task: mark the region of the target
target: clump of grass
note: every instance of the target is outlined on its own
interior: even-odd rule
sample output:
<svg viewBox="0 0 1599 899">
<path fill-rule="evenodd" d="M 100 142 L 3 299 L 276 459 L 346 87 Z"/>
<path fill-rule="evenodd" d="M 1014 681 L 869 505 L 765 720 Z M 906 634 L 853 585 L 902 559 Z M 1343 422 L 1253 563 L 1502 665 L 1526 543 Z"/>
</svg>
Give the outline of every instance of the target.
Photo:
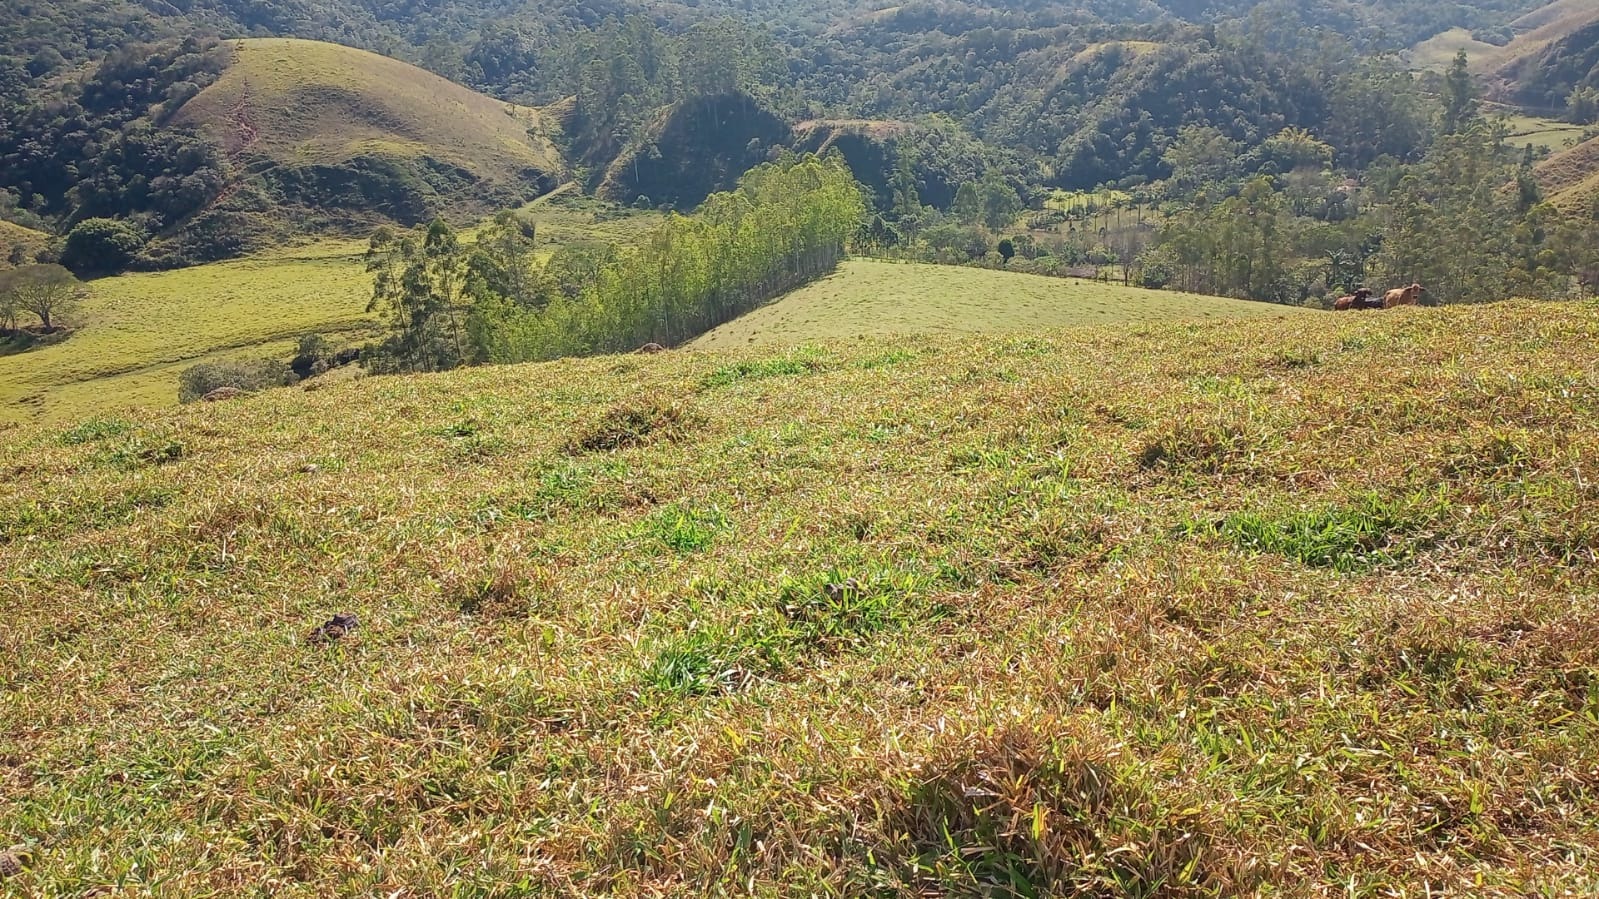
<svg viewBox="0 0 1599 899">
<path fill-rule="evenodd" d="M 761 664 L 750 636 L 718 628 L 696 630 L 668 640 L 658 648 L 651 663 L 640 676 L 646 688 L 677 696 L 690 697 L 733 692 L 741 688 L 755 676 Z"/>
<path fill-rule="evenodd" d="M 1276 553 L 1310 566 L 1330 568 L 1342 572 L 1355 572 L 1403 564 L 1429 544 L 1429 528 L 1437 521 L 1444 504 L 1439 496 L 1427 493 L 1393 497 L 1367 492 L 1352 502 L 1278 513 L 1253 511 L 1232 514 L 1211 526 L 1215 532 L 1245 551 Z"/>
<path fill-rule="evenodd" d="M 491 619 L 524 618 L 533 606 L 537 589 L 533 577 L 523 564 L 503 559 L 497 559 L 485 563 L 474 565 L 465 570 L 448 572 L 442 580 L 441 589 L 446 601 L 464 614 Z"/>
<path fill-rule="evenodd" d="M 1007 724 L 997 731 L 964 734 L 947 742 L 875 803 L 880 812 L 876 841 L 869 846 L 869 865 L 887 870 L 902 891 L 925 895 L 1210 896 L 1248 888 L 1230 871 L 1214 817 L 1200 804 L 1184 806 L 1182 796 L 1145 777 L 1121 758 L 1119 748 L 1086 727 L 1059 729 L 1047 722 Z"/>
<path fill-rule="evenodd" d="M 786 621 L 785 636 L 791 641 L 811 645 L 830 651 L 858 644 L 867 637 L 887 629 L 905 626 L 917 620 L 935 620 L 943 615 L 943 610 L 935 608 L 923 615 L 913 602 L 920 588 L 916 578 L 879 570 L 863 577 L 849 576 L 834 570 L 821 580 L 815 578 L 784 583 L 780 588 L 778 602 Z"/>
<path fill-rule="evenodd" d="M 905 363 L 914 361 L 919 358 L 917 353 L 911 350 L 897 349 L 862 360 L 858 365 L 863 370 L 877 370 L 897 366 Z"/>
<path fill-rule="evenodd" d="M 58 438 L 58 442 L 65 446 L 74 446 L 92 443 L 127 434 L 133 430 L 133 425 L 124 419 L 111 417 L 96 417 L 88 419 L 77 425 L 62 432 Z"/>
<path fill-rule="evenodd" d="M 824 369 L 828 363 L 826 357 L 813 349 L 803 349 L 788 355 L 769 359 L 739 362 L 719 367 L 704 378 L 701 383 L 704 388 L 727 386 L 738 382 L 807 374 Z"/>
<path fill-rule="evenodd" d="M 183 459 L 187 450 L 182 442 L 162 435 L 141 431 L 136 431 L 127 436 L 126 440 L 102 453 L 100 458 L 103 463 L 122 470 L 132 470 L 144 467 L 163 465 Z"/>
<path fill-rule="evenodd" d="M 682 438 L 695 423 L 695 417 L 684 403 L 650 397 L 620 403 L 612 407 L 568 443 L 568 451 L 574 453 L 614 451 L 661 441 L 672 441 Z"/>
<path fill-rule="evenodd" d="M 466 418 L 439 429 L 435 433 L 449 440 L 451 453 L 456 459 L 465 462 L 481 461 L 504 453 L 508 447 L 504 438 L 489 432 L 476 419 Z"/>
<path fill-rule="evenodd" d="M 1280 448 L 1280 437 L 1270 429 L 1259 414 L 1245 405 L 1221 405 L 1204 413 L 1185 415 L 1156 431 L 1145 443 L 1138 456 L 1138 464 L 1142 469 L 1212 475 L 1254 473 Z"/>
<path fill-rule="evenodd" d="M 1312 368 L 1323 363 L 1323 356 L 1320 351 L 1311 347 L 1298 346 L 1278 350 L 1271 355 L 1271 363 L 1277 367 L 1292 370 L 1300 370 Z"/>
<path fill-rule="evenodd" d="M 758 678 L 804 668 L 807 656 L 835 654 L 863 646 L 870 635 L 924 621 L 937 621 L 947 613 L 942 607 L 919 601 L 923 583 L 917 576 L 878 568 L 853 577 L 836 570 L 820 575 L 779 581 L 772 602 L 762 601 L 763 587 L 752 590 L 757 607 L 735 624 L 696 627 L 660 642 L 640 678 L 646 687 L 681 696 L 699 696 L 736 691 Z"/>
<path fill-rule="evenodd" d="M 688 554 L 708 549 L 718 536 L 731 527 L 731 519 L 718 507 L 694 508 L 674 505 L 659 510 L 648 517 L 641 526 L 641 532 L 679 554 Z"/>
</svg>

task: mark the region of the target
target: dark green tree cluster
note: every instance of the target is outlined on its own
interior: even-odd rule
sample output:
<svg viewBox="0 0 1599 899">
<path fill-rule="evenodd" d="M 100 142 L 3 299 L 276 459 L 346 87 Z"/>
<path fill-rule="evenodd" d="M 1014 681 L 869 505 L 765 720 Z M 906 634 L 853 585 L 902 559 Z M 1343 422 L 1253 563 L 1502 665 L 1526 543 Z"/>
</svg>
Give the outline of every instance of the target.
<svg viewBox="0 0 1599 899">
<path fill-rule="evenodd" d="M 1442 114 L 1454 129 L 1439 135 L 1421 162 L 1397 167 L 1348 202 L 1304 202 L 1327 189 L 1340 199 L 1348 188 L 1331 180 L 1255 174 L 1235 188 L 1212 181 L 1196 201 L 1167 218 L 1148 257 L 1173 273 L 1173 286 L 1191 291 L 1294 304 L 1323 302 L 1329 294 L 1356 287 L 1422 283 L 1433 303 L 1479 302 L 1513 296 L 1559 298 L 1594 290 L 1599 258 L 1599 225 L 1587 216 L 1566 214 L 1543 202 L 1524 156 L 1505 144 L 1503 130 L 1447 96 Z M 1208 190 L 1224 195 L 1218 202 L 1206 201 Z"/>
<path fill-rule="evenodd" d="M 209 203 L 226 182 L 227 160 L 217 147 L 188 129 L 174 127 L 164 119 L 216 77 L 225 65 L 225 51 L 213 41 L 190 39 L 158 47 L 130 46 L 107 56 L 92 73 L 63 87 L 60 98 L 44 102 L 25 92 L 0 99 L 0 185 L 17 208 L 38 221 L 58 221 L 68 226 L 87 218 L 108 217 L 133 220 L 138 231 L 158 232 Z"/>
<path fill-rule="evenodd" d="M 664 106 L 697 98 L 715 98 L 741 92 L 757 91 L 774 76 L 777 57 L 775 48 L 760 32 L 730 19 L 702 22 L 681 33 L 670 33 L 643 16 L 631 16 L 570 37 L 557 50 L 565 90 L 575 99 L 569 130 L 574 148 L 591 164 L 612 159 L 642 137 L 646 126 Z"/>
<path fill-rule="evenodd" d="M 534 264 L 534 234 L 511 216 L 502 216 L 469 247 L 442 222 L 406 235 L 383 229 L 373 239 L 367 262 L 376 277 L 372 309 L 386 314 L 391 335 L 368 356 L 382 370 L 432 371 L 485 362 L 516 362 L 629 350 L 649 342 L 674 345 L 749 311 L 759 304 L 832 271 L 863 224 L 866 206 L 862 191 L 841 159 L 805 156 L 761 166 L 744 175 L 735 191 L 711 196 L 693 216 L 672 216 L 636 248 L 581 246 L 565 249 L 543 266 Z"/>
</svg>

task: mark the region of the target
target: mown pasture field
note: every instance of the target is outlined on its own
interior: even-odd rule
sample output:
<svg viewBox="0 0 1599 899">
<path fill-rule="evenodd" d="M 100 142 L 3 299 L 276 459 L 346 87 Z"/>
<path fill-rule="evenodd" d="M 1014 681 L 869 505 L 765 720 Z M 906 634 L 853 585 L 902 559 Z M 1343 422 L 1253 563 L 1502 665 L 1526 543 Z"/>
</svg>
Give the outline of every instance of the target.
<svg viewBox="0 0 1599 899">
<path fill-rule="evenodd" d="M 691 345 L 700 350 L 771 344 L 799 344 L 815 340 L 907 334 L 1008 332 L 1055 328 L 1074 325 L 1127 323 L 1159 320 L 1297 316 L 1309 313 L 1293 307 L 1122 286 L 1090 280 L 1057 278 L 986 269 L 859 259 L 846 262 L 835 274 L 697 338 Z"/>
<path fill-rule="evenodd" d="M 361 259 L 362 241 L 334 241 L 281 251 L 271 255 L 168 272 L 131 274 L 90 282 L 81 312 L 72 319 L 77 332 L 65 341 L 0 359 L 0 422 L 39 418 L 57 421 L 122 407 L 176 403 L 178 374 L 184 366 L 235 356 L 291 356 L 295 339 L 306 333 L 323 333 L 340 340 L 359 336 L 373 325 L 365 313 L 371 287 Z"/>
<path fill-rule="evenodd" d="M 1589 895 L 1599 889 L 1599 343 L 1599 304 L 1508 305 L 1188 322 L 591 359 L 349 383 L 0 432 L 0 846 L 18 845 L 3 890 L 16 895 L 991 895 L 1198 896 Z M 357 615 L 359 627 L 337 642 L 306 639 L 336 612 Z"/>
<path fill-rule="evenodd" d="M 130 274 L 90 282 L 82 310 L 73 323 L 78 332 L 62 343 L 0 358 L 0 424 L 32 420 L 63 421 L 118 409 L 176 404 L 179 372 L 190 365 L 234 357 L 291 357 L 298 337 L 317 332 L 343 343 L 361 342 L 374 333 L 377 321 L 366 312 L 372 285 L 364 263 L 366 240 L 329 238 L 313 240 L 253 257 L 167 272 Z M 546 254 L 565 244 L 589 241 L 630 242 L 661 219 L 659 213 L 628 210 L 564 193 L 526 205 L 518 214 L 538 223 L 538 241 Z"/>
</svg>

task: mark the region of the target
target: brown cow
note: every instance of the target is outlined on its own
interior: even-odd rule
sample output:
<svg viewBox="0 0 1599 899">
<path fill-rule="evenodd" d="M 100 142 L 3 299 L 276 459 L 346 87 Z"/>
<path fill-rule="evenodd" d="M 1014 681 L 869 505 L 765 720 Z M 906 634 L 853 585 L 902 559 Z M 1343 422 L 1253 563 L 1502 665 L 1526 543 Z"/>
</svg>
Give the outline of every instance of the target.
<svg viewBox="0 0 1599 899">
<path fill-rule="evenodd" d="M 1362 287 L 1357 289 L 1354 294 L 1340 297 L 1334 302 L 1333 309 L 1337 311 L 1358 310 L 1362 309 L 1373 308 L 1370 298 L 1373 293 L 1370 289 Z"/>
<path fill-rule="evenodd" d="M 1425 292 L 1423 287 L 1417 282 L 1407 287 L 1390 290 L 1384 296 L 1382 307 L 1386 309 L 1404 305 L 1417 305 L 1421 294 Z"/>
</svg>

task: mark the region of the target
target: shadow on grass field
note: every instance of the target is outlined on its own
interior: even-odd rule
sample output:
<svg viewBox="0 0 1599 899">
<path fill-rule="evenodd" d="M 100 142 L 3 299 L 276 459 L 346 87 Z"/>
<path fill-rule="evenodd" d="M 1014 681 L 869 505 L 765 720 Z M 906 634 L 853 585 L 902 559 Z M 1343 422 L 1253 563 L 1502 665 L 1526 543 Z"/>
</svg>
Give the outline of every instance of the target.
<svg viewBox="0 0 1599 899">
<path fill-rule="evenodd" d="M 13 895 L 576 895 L 1581 896 L 1599 888 L 1599 304 L 1508 305 L 1210 322 L 1152 322 L 1018 334 L 824 342 L 806 348 L 612 357 L 365 381 L 0 432 L 0 843 L 23 847 L 2 888 Z M 338 612 L 360 622 L 339 640 L 309 638 Z"/>
</svg>

